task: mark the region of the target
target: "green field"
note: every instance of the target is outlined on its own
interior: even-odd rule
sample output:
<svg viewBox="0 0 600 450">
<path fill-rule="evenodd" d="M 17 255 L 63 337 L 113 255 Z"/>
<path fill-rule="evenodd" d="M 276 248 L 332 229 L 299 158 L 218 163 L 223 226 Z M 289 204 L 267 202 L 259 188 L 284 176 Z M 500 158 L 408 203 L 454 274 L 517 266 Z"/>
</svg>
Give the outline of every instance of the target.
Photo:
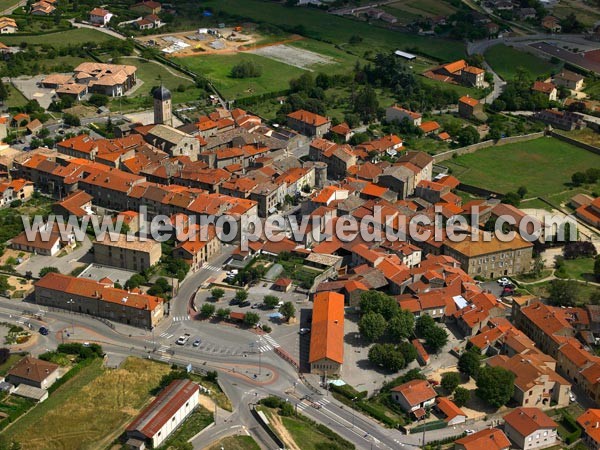
<svg viewBox="0 0 600 450">
<path fill-rule="evenodd" d="M 347 44 L 351 36 L 357 35 L 363 38 L 363 43 L 347 48 L 360 54 L 365 51 L 412 49 L 440 60 L 447 61 L 463 58 L 465 54 L 464 44 L 460 42 L 399 32 L 338 16 L 330 15 L 322 11 L 311 8 L 296 8 L 286 7 L 281 4 L 256 0 L 208 0 L 203 2 L 203 6 L 212 8 L 216 12 L 223 12 L 235 17 L 248 19 L 258 22 L 269 23 L 289 30 L 294 29 L 301 34 L 321 40 L 331 41 L 336 44 Z"/>
<path fill-rule="evenodd" d="M 564 260 L 564 272 L 566 276 L 562 278 L 577 279 L 587 281 L 595 281 L 593 273 L 594 263 L 594 259 L 590 257 L 591 258 L 579 258 L 572 260 Z"/>
<path fill-rule="evenodd" d="M 105 369 L 100 359 L 95 360 L 51 394 L 48 400 L 38 405 L 18 421 L 12 424 L 4 433 L 8 439 L 14 439 L 21 443 L 22 447 L 29 450 L 52 450 L 105 448 L 118 436 L 125 425 L 134 417 L 150 398 L 149 391 L 157 386 L 162 376 L 170 371 L 169 366 L 136 358 L 128 358 L 118 370 Z"/>
<path fill-rule="evenodd" d="M 400 0 L 389 4 L 387 6 L 392 14 L 396 15 L 400 18 L 406 14 L 420 17 L 449 16 L 456 12 L 456 8 L 455 8 L 447 2 L 438 0 Z M 392 12 L 394 9 L 396 12 Z"/>
<path fill-rule="evenodd" d="M 15 7 L 19 2 L 19 0 L 0 0 L 0 12 L 5 11 L 8 9 Z"/>
<path fill-rule="evenodd" d="M 447 166 L 452 169 L 454 175 L 465 183 L 504 193 L 517 190 L 521 186 L 527 187 L 528 191 L 527 197 L 544 196 L 553 194 L 567 190 L 572 174 L 578 171 L 584 171 L 589 168 L 600 166 L 600 156 L 553 138 L 540 138 L 532 141 L 489 148 L 443 162 L 442 165 Z"/>
<path fill-rule="evenodd" d="M 31 36 L 7 35 L 3 35 L 1 41 L 6 45 L 13 46 L 25 42 L 32 45 L 39 45 L 43 44 L 54 45 L 82 44 L 88 42 L 92 42 L 97 43 L 107 41 L 115 38 L 97 30 L 82 28 L 64 31 Z"/>
<path fill-rule="evenodd" d="M 289 89 L 289 80 L 300 76 L 305 71 L 290 65 L 257 55 L 246 53 L 238 53 L 230 55 L 210 55 L 178 58 L 177 62 L 183 64 L 193 71 L 206 76 L 227 99 L 234 99 Z M 230 77 L 231 68 L 242 61 L 252 61 L 262 68 L 262 73 L 261 77 L 237 79 Z"/>
<path fill-rule="evenodd" d="M 9 96 L 5 103 L 9 107 L 21 107 L 23 106 L 28 102 L 25 96 L 11 84 L 6 84 Z"/>
<path fill-rule="evenodd" d="M 515 77 L 518 68 L 523 68 L 529 75 L 533 79 L 544 78 L 555 72 L 560 68 L 560 64 L 553 64 L 547 61 L 525 52 L 520 51 L 503 44 L 499 44 L 492 47 L 485 52 L 485 58 L 490 65 L 499 76 L 505 80 L 511 80 Z"/>
<path fill-rule="evenodd" d="M 173 104 L 177 104 L 199 100 L 206 93 L 201 89 L 197 88 L 194 82 L 182 74 L 155 61 L 149 61 L 134 57 L 120 57 L 119 62 L 123 64 L 135 65 L 138 69 L 136 76 L 144 83 L 130 96 L 113 100 L 113 109 L 128 110 L 147 107 L 151 107 L 151 101 L 150 94 L 153 87 L 158 86 L 162 83 L 172 92 L 173 100 Z"/>
</svg>

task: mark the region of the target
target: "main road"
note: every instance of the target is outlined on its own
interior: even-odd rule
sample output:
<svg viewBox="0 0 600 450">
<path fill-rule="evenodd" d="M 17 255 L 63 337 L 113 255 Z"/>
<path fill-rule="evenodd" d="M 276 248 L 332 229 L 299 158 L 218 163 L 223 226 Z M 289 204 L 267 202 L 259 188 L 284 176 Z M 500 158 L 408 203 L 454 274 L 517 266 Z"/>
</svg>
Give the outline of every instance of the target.
<svg viewBox="0 0 600 450">
<path fill-rule="evenodd" d="M 234 406 L 234 411 L 227 417 L 217 417 L 216 424 L 205 433 L 212 436 L 224 436 L 244 430 L 249 433 L 266 449 L 275 448 L 275 444 L 259 425 L 251 413 L 251 407 L 261 398 L 272 395 L 287 399 L 299 412 L 328 427 L 361 449 L 393 449 L 400 448 L 417 449 L 421 444 L 421 435 L 404 435 L 399 430 L 387 429 L 372 419 L 341 404 L 321 388 L 312 386 L 300 378 L 295 368 L 276 355 L 272 348 L 251 347 L 249 343 L 261 338 L 257 334 L 231 326 L 195 321 L 188 317 L 190 300 L 196 294 L 197 288 L 215 274 L 214 267 L 220 266 L 230 256 L 231 248 L 225 247 L 223 254 L 211 261 L 210 265 L 189 276 L 181 286 L 176 296 L 171 302 L 171 315 L 152 332 L 114 323 L 114 328 L 92 317 L 39 306 L 33 303 L 0 298 L 0 321 L 15 322 L 30 326 L 35 331 L 43 324 L 51 330 L 50 336 L 42 336 L 36 333 L 34 347 L 21 349 L 40 353 L 56 346 L 60 341 L 69 340 L 100 343 L 109 355 L 144 357 L 182 366 L 190 365 L 197 370 L 217 370 L 220 384 Z M 203 343 L 195 348 L 189 343 L 184 346 L 175 345 L 174 341 L 181 332 L 188 332 Z M 445 429 L 428 432 L 426 441 L 430 441 L 459 434 L 463 429 Z M 194 448 L 204 448 L 208 442 L 204 432 L 193 440 Z M 40 311 L 44 317 L 40 320 L 34 318 Z M 175 317 L 184 317 L 176 322 Z"/>
</svg>

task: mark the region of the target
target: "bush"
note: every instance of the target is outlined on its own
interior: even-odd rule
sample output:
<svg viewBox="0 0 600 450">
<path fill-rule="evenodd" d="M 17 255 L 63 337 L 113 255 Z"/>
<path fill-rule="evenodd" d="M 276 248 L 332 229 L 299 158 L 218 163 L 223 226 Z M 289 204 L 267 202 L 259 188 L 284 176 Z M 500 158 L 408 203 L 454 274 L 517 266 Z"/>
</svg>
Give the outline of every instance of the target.
<svg viewBox="0 0 600 450">
<path fill-rule="evenodd" d="M 57 267 L 49 266 L 48 267 L 44 267 L 40 270 L 39 275 L 40 278 L 44 277 L 46 274 L 51 273 L 59 273 L 59 269 Z"/>
<path fill-rule="evenodd" d="M 262 76 L 262 68 L 254 62 L 250 61 L 242 61 L 234 66 L 231 70 L 231 78 L 254 78 Z"/>
</svg>

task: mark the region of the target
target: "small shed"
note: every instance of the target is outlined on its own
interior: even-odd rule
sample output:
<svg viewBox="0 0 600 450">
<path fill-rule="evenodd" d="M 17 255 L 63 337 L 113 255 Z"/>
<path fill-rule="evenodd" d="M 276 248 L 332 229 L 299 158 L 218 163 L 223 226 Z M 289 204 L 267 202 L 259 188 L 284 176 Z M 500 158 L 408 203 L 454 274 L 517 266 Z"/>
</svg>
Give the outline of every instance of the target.
<svg viewBox="0 0 600 450">
<path fill-rule="evenodd" d="M 288 278 L 279 278 L 273 283 L 272 288 L 273 290 L 283 292 L 287 292 L 291 289 L 292 285 L 292 280 Z"/>
</svg>

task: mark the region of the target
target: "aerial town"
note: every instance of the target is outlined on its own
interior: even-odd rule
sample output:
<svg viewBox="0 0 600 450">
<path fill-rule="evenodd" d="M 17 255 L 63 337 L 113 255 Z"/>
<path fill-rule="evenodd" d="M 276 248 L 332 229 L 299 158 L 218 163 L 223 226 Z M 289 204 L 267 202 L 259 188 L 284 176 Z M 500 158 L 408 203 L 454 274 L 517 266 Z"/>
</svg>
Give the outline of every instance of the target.
<svg viewBox="0 0 600 450">
<path fill-rule="evenodd" d="M 0 339 L 0 450 L 261 450 L 440 449 L 475 450 L 600 449 L 600 3 L 596 0 L 209 0 L 153 1 L 0 0 Z"/>
</svg>

